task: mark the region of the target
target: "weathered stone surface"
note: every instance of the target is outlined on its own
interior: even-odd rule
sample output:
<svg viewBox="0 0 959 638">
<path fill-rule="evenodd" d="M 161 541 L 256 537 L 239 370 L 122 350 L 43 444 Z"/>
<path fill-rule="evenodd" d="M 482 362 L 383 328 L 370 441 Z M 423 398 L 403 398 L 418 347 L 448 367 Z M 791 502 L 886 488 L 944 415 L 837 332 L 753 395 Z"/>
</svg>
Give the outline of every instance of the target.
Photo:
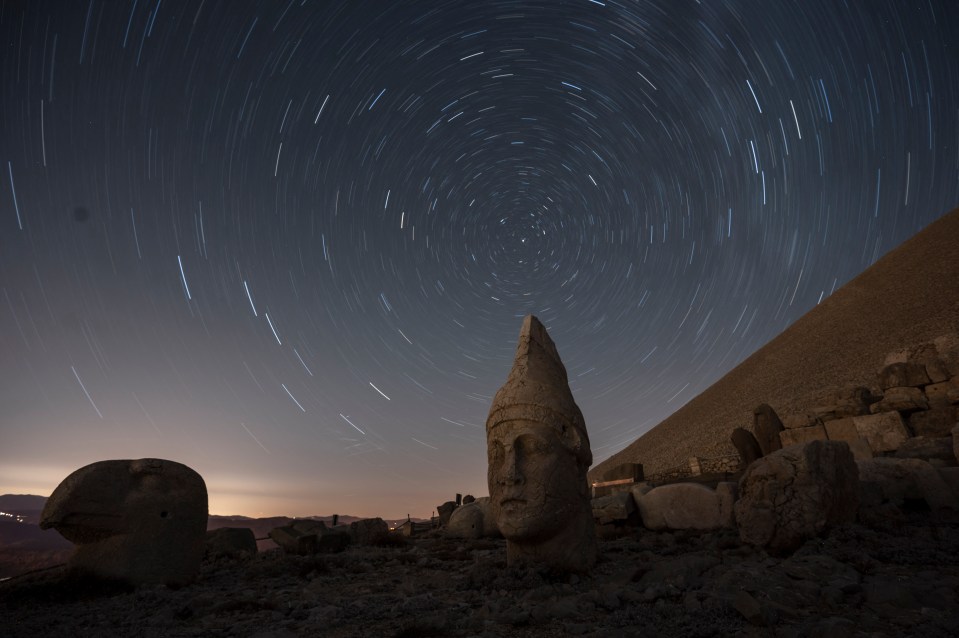
<svg viewBox="0 0 959 638">
<path fill-rule="evenodd" d="M 381 518 L 376 517 L 352 522 L 350 525 L 350 536 L 353 544 L 362 545 L 370 545 L 380 543 L 389 535 L 389 525 Z"/>
<path fill-rule="evenodd" d="M 731 442 L 739 454 L 742 461 L 743 466 L 747 466 L 759 458 L 763 457 L 763 451 L 756 437 L 750 432 L 742 428 L 735 428 L 731 434 Z M 697 474 L 700 472 L 693 472 Z"/>
<path fill-rule="evenodd" d="M 908 417 L 908 425 L 914 436 L 933 437 L 949 436 L 952 428 L 959 420 L 959 410 L 956 406 L 945 404 L 934 405 L 928 410 L 913 412 Z"/>
<path fill-rule="evenodd" d="M 584 418 L 569 389 L 567 374 L 552 339 L 536 317 L 528 314 L 524 320 L 512 368 L 506 382 L 495 394 L 487 420 L 488 482 L 493 517 L 499 530 L 507 540 L 507 564 L 538 563 L 560 570 L 587 571 L 596 562 L 597 548 L 586 473 L 593 460 Z"/>
<path fill-rule="evenodd" d="M 873 484 L 879 487 L 884 500 L 900 506 L 908 499 L 923 499 L 931 509 L 959 509 L 959 502 L 934 467 L 927 462 L 919 459 L 875 458 L 870 460 L 857 461 L 860 479 L 864 484 Z"/>
<path fill-rule="evenodd" d="M 206 536 L 206 557 L 214 559 L 224 557 L 235 558 L 250 557 L 257 554 L 257 544 L 252 529 L 224 527 L 207 531 Z"/>
<path fill-rule="evenodd" d="M 453 512 L 458 506 L 454 501 L 447 501 L 442 504 L 437 506 L 436 510 L 439 518 L 439 525 L 442 527 L 447 525 Z"/>
<path fill-rule="evenodd" d="M 780 434 L 781 440 L 783 447 L 794 445 L 816 440 L 827 440 L 826 431 L 823 424 L 820 424 L 809 427 L 789 429 L 783 430 Z"/>
<path fill-rule="evenodd" d="M 636 512 L 636 505 L 631 493 L 627 492 L 620 492 L 597 498 L 592 499 L 591 504 L 593 518 L 600 524 L 606 524 L 616 522 L 624 522 L 629 520 L 631 516 Z"/>
<path fill-rule="evenodd" d="M 894 411 L 865 416 L 851 417 L 860 438 L 865 439 L 873 451 L 877 453 L 896 450 L 909 436 L 899 413 Z"/>
<path fill-rule="evenodd" d="M 716 491 L 698 483 L 675 483 L 657 487 L 638 498 L 637 505 L 645 527 L 653 530 L 674 529 L 713 530 L 728 526 L 729 488 L 724 488 L 722 497 Z"/>
<path fill-rule="evenodd" d="M 939 404 L 949 404 L 954 405 L 959 404 L 959 377 L 945 381 L 929 385 L 924 388 L 925 393 L 931 406 L 935 406 Z"/>
<path fill-rule="evenodd" d="M 765 455 L 782 448 L 781 441 L 779 434 L 784 428 L 783 424 L 774 409 L 769 404 L 761 404 L 754 409 L 754 413 L 753 431 L 763 455 Z"/>
<path fill-rule="evenodd" d="M 463 497 L 463 501 L 462 502 L 464 505 L 472 503 L 476 501 L 475 497 L 469 494 L 468 494 Z"/>
<path fill-rule="evenodd" d="M 809 443 L 785 448 L 761 459 L 748 468 L 739 482 L 740 497 L 735 506 L 735 515 L 742 541 L 755 545 L 764 546 L 775 552 L 786 552 L 794 550 L 806 540 L 817 535 L 829 526 L 854 519 L 859 501 L 859 488 L 857 467 L 847 443 L 839 441 L 813 441 Z"/>
<path fill-rule="evenodd" d="M 719 517 L 722 526 L 730 528 L 735 527 L 735 521 L 734 506 L 739 494 L 738 482 L 726 481 L 722 481 L 717 484 L 715 491 L 719 500 L 719 508 L 720 512 Z"/>
<path fill-rule="evenodd" d="M 482 497 L 464 505 L 453 512 L 447 527 L 447 535 L 454 537 L 471 539 L 484 538 L 494 538 L 500 536 L 491 512 L 489 497 Z"/>
<path fill-rule="evenodd" d="M 885 390 L 896 387 L 920 387 L 931 383 L 924 365 L 910 362 L 903 362 L 901 363 L 894 363 L 886 366 L 878 375 L 878 382 L 881 389 Z"/>
<path fill-rule="evenodd" d="M 916 437 L 907 439 L 895 452 L 895 458 L 912 458 L 924 460 L 937 467 L 956 465 L 956 458 L 953 451 L 953 441 L 951 436 L 944 437 Z"/>
<path fill-rule="evenodd" d="M 77 573 L 138 584 L 156 583 L 177 586 L 189 583 L 196 578 L 204 552 L 208 511 L 206 485 L 200 475 L 187 466 L 172 461 L 148 458 L 136 460 L 113 460 L 97 462 L 78 469 L 61 482 L 46 503 L 41 517 L 40 528 L 53 528 L 77 546 L 68 566 Z"/>
<path fill-rule="evenodd" d="M 811 411 L 824 422 L 847 417 L 869 414 L 869 406 L 879 400 L 880 396 L 875 398 L 867 387 L 853 385 L 844 387 L 826 396 L 821 398 L 820 405 Z"/>
<path fill-rule="evenodd" d="M 791 414 L 782 418 L 782 424 L 785 429 L 793 429 L 811 427 L 818 425 L 822 425 L 821 419 L 815 414 L 811 412 L 805 412 L 807 413 Z"/>
<path fill-rule="evenodd" d="M 308 519 L 300 519 L 288 525 L 272 529 L 268 534 L 271 539 L 287 553 L 298 555 L 309 555 L 319 551 L 319 538 L 328 530 L 322 521 L 316 521 Z"/>
<path fill-rule="evenodd" d="M 856 460 L 868 458 L 873 458 L 874 454 L 867 440 L 862 437 L 856 425 L 855 418 L 848 417 L 827 422 L 825 425 L 826 433 L 829 440 L 845 441 L 849 446 Z"/>
<path fill-rule="evenodd" d="M 909 412 L 919 410 L 927 410 L 929 406 L 927 399 L 921 389 L 914 387 L 894 387 L 886 389 L 882 399 L 870 406 L 870 412 L 873 414 L 892 411 Z"/>
</svg>

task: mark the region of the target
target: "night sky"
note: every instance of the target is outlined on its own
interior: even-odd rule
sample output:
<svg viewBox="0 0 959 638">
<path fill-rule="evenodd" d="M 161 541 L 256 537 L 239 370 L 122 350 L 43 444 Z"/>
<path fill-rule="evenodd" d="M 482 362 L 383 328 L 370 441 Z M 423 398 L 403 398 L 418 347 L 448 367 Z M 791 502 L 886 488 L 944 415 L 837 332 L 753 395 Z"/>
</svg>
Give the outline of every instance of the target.
<svg viewBox="0 0 959 638">
<path fill-rule="evenodd" d="M 156 457 L 184 462 L 205 476 L 213 514 L 425 516 L 457 492 L 486 495 L 485 419 L 494 393 L 507 377 L 523 315 L 537 314 L 558 346 L 589 431 L 596 463 L 617 452 L 687 402 L 878 258 L 959 203 L 959 4 L 952 0 L 718 2 L 705 0 L 379 1 L 3 0 L 0 14 L 0 492 L 48 494 L 72 469 L 102 459 Z"/>
</svg>

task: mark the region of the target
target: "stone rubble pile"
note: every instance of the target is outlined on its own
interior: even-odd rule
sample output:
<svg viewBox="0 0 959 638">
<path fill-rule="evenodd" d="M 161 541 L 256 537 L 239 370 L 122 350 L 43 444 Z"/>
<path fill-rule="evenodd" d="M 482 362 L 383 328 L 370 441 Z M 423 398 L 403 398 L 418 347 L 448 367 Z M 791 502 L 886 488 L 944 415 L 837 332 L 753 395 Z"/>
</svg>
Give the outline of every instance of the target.
<svg viewBox="0 0 959 638">
<path fill-rule="evenodd" d="M 742 541 L 786 554 L 830 527 L 858 519 L 866 524 L 901 519 L 900 507 L 919 506 L 932 510 L 959 509 L 959 337 L 948 335 L 916 347 L 890 354 L 877 376 L 875 387 L 849 386 L 832 392 L 810 411 L 779 417 L 772 406 L 762 404 L 754 412 L 753 432 L 741 427 L 733 430 L 731 439 L 739 454 L 739 482 L 706 480 L 703 459 L 690 459 L 690 470 L 642 480 L 641 469 L 636 481 L 607 481 L 596 484 L 592 510 L 600 536 L 608 536 L 612 529 L 640 525 L 652 530 L 714 530 L 737 527 Z M 711 473 L 729 472 L 730 468 L 715 463 Z"/>
</svg>

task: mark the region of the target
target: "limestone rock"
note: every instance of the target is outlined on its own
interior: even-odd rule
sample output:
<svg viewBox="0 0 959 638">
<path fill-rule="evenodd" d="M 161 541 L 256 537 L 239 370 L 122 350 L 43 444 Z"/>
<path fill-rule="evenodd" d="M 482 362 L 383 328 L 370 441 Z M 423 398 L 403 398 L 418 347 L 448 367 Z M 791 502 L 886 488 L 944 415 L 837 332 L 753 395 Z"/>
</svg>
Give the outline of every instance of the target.
<svg viewBox="0 0 959 638">
<path fill-rule="evenodd" d="M 931 406 L 935 406 L 941 404 L 949 404 L 954 405 L 959 404 L 959 377 L 942 382 L 929 385 L 924 388 L 925 393 Z"/>
<path fill-rule="evenodd" d="M 933 404 L 930 409 L 911 413 L 908 418 L 909 427 L 915 436 L 932 437 L 938 437 L 949 436 L 951 429 L 959 420 L 959 410 L 956 406 L 945 404 Z"/>
<path fill-rule="evenodd" d="M 714 530 L 729 526 L 730 490 L 727 486 L 720 493 L 698 483 L 675 483 L 656 487 L 636 499 L 644 527 L 654 530 L 682 530 L 686 529 L 701 530 Z"/>
<path fill-rule="evenodd" d="M 735 506 L 735 515 L 742 541 L 755 545 L 764 546 L 775 552 L 786 552 L 794 550 L 806 540 L 815 536 L 827 527 L 853 519 L 859 503 L 859 487 L 856 463 L 846 443 L 835 441 L 813 441 L 808 443 L 785 448 L 761 459 L 748 468 L 740 480 L 740 497 Z"/>
<path fill-rule="evenodd" d="M 464 505 L 453 512 L 447 527 L 447 535 L 452 537 L 473 539 L 482 538 L 494 538 L 500 536 L 491 513 L 489 497 L 482 497 Z"/>
<path fill-rule="evenodd" d="M 871 449 L 877 453 L 892 451 L 896 450 L 909 436 L 899 413 L 895 411 L 891 411 L 867 416 L 851 417 L 859 436 L 867 441 Z"/>
<path fill-rule="evenodd" d="M 879 374 L 878 379 L 880 389 L 885 390 L 896 387 L 920 387 L 929 384 L 930 381 L 924 365 L 910 362 L 888 364 Z"/>
<path fill-rule="evenodd" d="M 258 552 L 254 532 L 248 528 L 240 528 L 224 527 L 206 531 L 206 549 L 205 553 L 208 558 L 216 559 L 224 557 L 229 558 L 243 558 L 255 556 Z"/>
<path fill-rule="evenodd" d="M 893 387 L 887 389 L 880 401 L 870 406 L 870 412 L 874 414 L 892 411 L 909 412 L 919 410 L 926 410 L 930 407 L 926 398 L 921 389 L 914 387 Z"/>
<path fill-rule="evenodd" d="M 759 458 L 763 457 L 763 451 L 759 443 L 754 435 L 748 431 L 742 428 L 737 428 L 733 430 L 730 438 L 733 445 L 739 454 L 742 461 L 743 466 L 747 466 Z"/>
<path fill-rule="evenodd" d="M 597 547 L 590 501 L 590 488 L 586 477 L 592 456 L 584 418 L 569 388 L 567 374 L 552 339 L 536 317 L 527 314 L 520 333 L 513 365 L 506 382 L 495 394 L 486 423 L 488 462 L 488 484 L 491 500 L 491 511 L 497 527 L 507 540 L 507 561 L 509 565 L 535 563 L 559 570 L 579 572 L 587 571 L 596 563 Z"/>
<path fill-rule="evenodd" d="M 811 427 L 818 425 L 822 425 L 821 419 L 815 414 L 811 412 L 796 414 L 791 414 L 782 418 L 782 424 L 785 429 L 791 429 Z"/>
<path fill-rule="evenodd" d="M 767 404 L 761 404 L 754 409 L 754 413 L 753 431 L 763 455 L 765 455 L 782 448 L 779 432 L 780 433 L 784 428 L 782 422 L 773 408 Z"/>
<path fill-rule="evenodd" d="M 189 467 L 172 461 L 148 458 L 136 460 L 112 460 L 96 462 L 78 469 L 63 480 L 47 501 L 41 516 L 40 528 L 53 528 L 78 547 L 68 563 L 71 570 L 96 577 L 142 584 L 184 585 L 196 579 L 204 552 L 208 511 L 206 486 L 201 476 Z"/>
<path fill-rule="evenodd" d="M 951 436 L 944 437 L 916 437 L 907 439 L 895 452 L 895 458 L 912 458 L 924 460 L 938 467 L 956 465 L 956 459 L 953 449 L 953 441 Z"/>
<path fill-rule="evenodd" d="M 360 545 L 373 545 L 381 542 L 389 535 L 389 526 L 382 518 L 376 517 L 352 522 L 350 525 L 350 536 L 353 544 Z"/>
<path fill-rule="evenodd" d="M 436 507 L 439 520 L 439 525 L 442 527 L 446 527 L 453 512 L 458 506 L 454 501 L 448 501 Z"/>
<path fill-rule="evenodd" d="M 624 522 L 629 520 L 631 516 L 636 512 L 636 506 L 631 492 L 618 492 L 605 496 L 592 499 L 591 503 L 592 517 L 600 524 L 606 524 L 616 522 Z"/>
<path fill-rule="evenodd" d="M 783 430 L 780 434 L 782 445 L 786 447 L 811 441 L 818 440 L 827 440 L 826 431 L 823 424 L 819 424 L 810 427 L 787 429 Z"/>
<path fill-rule="evenodd" d="M 907 499 L 923 499 L 931 509 L 959 509 L 959 503 L 949 487 L 943 480 L 935 468 L 925 461 L 918 459 L 876 458 L 871 460 L 857 461 L 861 481 L 865 484 L 875 484 L 880 490 L 884 500 L 901 507 Z"/>
<path fill-rule="evenodd" d="M 811 411 L 824 422 L 836 419 L 869 414 L 869 406 L 879 400 L 880 397 L 874 397 L 868 388 L 861 386 L 847 386 L 827 396 L 822 398 L 820 407 L 815 408 Z"/>
</svg>

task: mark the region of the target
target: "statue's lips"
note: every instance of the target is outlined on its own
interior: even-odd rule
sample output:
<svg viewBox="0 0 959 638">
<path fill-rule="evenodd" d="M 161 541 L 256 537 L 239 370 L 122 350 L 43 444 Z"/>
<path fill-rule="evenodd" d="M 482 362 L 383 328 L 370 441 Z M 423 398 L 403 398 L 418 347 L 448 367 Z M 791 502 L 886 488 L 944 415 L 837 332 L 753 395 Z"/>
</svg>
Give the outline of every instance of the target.
<svg viewBox="0 0 959 638">
<path fill-rule="evenodd" d="M 501 509 L 515 509 L 520 508 L 525 506 L 527 502 L 525 499 L 509 497 L 501 500 L 499 504 Z"/>
</svg>

